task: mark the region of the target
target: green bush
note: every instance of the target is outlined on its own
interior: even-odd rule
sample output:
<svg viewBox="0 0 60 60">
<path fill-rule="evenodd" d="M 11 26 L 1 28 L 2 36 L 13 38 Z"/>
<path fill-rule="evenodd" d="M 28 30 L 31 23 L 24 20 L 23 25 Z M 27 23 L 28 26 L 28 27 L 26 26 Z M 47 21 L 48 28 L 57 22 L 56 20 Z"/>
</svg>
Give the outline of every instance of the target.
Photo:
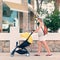
<svg viewBox="0 0 60 60">
<path fill-rule="evenodd" d="M 57 32 L 57 31 L 60 27 L 60 15 L 59 17 L 60 13 L 58 10 L 54 10 L 54 12 L 50 15 L 47 16 L 44 20 L 44 21 L 46 25 L 50 30 L 52 32 Z"/>
</svg>

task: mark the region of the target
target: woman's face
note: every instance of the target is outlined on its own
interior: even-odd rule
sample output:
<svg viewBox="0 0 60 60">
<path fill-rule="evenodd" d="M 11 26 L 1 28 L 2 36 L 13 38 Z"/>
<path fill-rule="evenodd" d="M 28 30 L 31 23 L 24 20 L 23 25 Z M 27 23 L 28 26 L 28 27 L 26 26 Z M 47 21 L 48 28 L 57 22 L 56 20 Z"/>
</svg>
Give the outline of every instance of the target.
<svg viewBox="0 0 60 60">
<path fill-rule="evenodd" d="M 39 17 L 38 20 L 37 18 L 38 22 L 42 22 L 42 21 Z"/>
</svg>

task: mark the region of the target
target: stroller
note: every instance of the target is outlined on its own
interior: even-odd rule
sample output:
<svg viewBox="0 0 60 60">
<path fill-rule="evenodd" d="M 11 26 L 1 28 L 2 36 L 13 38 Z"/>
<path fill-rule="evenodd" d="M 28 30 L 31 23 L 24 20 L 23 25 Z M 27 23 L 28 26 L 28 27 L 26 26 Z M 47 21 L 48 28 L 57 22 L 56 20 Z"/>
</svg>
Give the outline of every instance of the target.
<svg viewBox="0 0 60 60">
<path fill-rule="evenodd" d="M 14 55 L 15 52 L 19 54 L 26 54 L 26 56 L 29 56 L 30 55 L 27 49 L 25 48 L 31 44 L 31 43 L 28 42 L 28 40 L 32 34 L 34 32 L 31 32 L 27 39 L 22 43 L 18 46 L 18 42 L 16 42 L 16 48 L 12 50 L 14 51 L 11 52 L 11 56 L 15 56 Z M 18 50 L 16 49 L 19 48 Z"/>
</svg>

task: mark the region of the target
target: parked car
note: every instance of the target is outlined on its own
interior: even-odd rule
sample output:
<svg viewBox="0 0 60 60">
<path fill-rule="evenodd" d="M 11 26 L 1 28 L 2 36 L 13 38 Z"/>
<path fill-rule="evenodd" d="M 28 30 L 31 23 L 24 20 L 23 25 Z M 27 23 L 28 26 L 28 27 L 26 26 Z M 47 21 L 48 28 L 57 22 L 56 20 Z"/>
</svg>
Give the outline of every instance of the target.
<svg viewBox="0 0 60 60">
<path fill-rule="evenodd" d="M 8 32 L 10 32 L 10 25 L 8 24 L 2 24 L 2 27 L 3 31 Z"/>
</svg>

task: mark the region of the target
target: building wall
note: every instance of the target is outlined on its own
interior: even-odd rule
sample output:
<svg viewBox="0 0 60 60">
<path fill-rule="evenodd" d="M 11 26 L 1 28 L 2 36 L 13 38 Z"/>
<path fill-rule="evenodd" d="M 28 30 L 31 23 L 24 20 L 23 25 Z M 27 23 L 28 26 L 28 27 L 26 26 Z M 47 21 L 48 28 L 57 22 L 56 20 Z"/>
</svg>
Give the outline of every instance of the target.
<svg viewBox="0 0 60 60">
<path fill-rule="evenodd" d="M 28 31 L 28 12 L 24 12 L 26 8 L 28 11 L 28 0 L 22 0 L 22 4 L 26 7 L 24 7 L 24 11 L 22 12 L 18 12 L 19 18 L 19 26 L 22 31 L 22 32 L 27 31 Z M 25 25 L 26 25 L 26 26 L 25 27 Z"/>
<path fill-rule="evenodd" d="M 29 31 L 34 30 L 34 0 L 31 0 L 30 7 L 28 8 L 29 10 L 28 18 L 29 22 L 28 20 L 29 25 L 28 23 L 29 27 L 28 25 Z"/>
<path fill-rule="evenodd" d="M 2 23 L 2 0 L 0 0 L 0 31 L 1 33 Z"/>
<path fill-rule="evenodd" d="M 28 31 L 28 13 L 23 12 L 23 32 L 26 31 Z M 24 0 L 26 1 L 22 0 L 24 1 L 25 6 L 26 4 L 27 10 L 28 8 L 28 0 Z M 21 21 L 21 20 L 20 19 L 20 21 Z"/>
<path fill-rule="evenodd" d="M 23 21 L 21 20 L 18 21 L 22 22 L 24 23 L 20 23 L 21 26 L 19 27 L 23 28 L 23 32 L 24 31 L 32 30 L 34 28 L 33 24 L 34 26 L 34 18 L 33 20 L 34 15 L 33 11 L 29 11 L 31 10 L 32 9 L 27 7 L 29 7 L 28 4 L 28 0 L 25 0 L 24 2 L 28 9 L 28 13 L 23 12 L 23 19 L 22 17 Z M 31 4 L 30 4 L 33 8 L 34 6 L 34 0 L 31 0 Z M 25 25 L 26 23 L 26 27 L 22 25 Z M 29 17 L 28 15 L 29 12 Z M 33 13 L 30 13 L 31 12 Z M 21 19 L 21 18 L 20 17 L 20 19 Z M 29 20 L 29 18 L 30 18 L 30 19 Z M 29 10 L 29 9 L 30 9 L 30 10 Z"/>
<path fill-rule="evenodd" d="M 34 0 L 31 0 L 31 4 L 34 8 Z"/>
</svg>

